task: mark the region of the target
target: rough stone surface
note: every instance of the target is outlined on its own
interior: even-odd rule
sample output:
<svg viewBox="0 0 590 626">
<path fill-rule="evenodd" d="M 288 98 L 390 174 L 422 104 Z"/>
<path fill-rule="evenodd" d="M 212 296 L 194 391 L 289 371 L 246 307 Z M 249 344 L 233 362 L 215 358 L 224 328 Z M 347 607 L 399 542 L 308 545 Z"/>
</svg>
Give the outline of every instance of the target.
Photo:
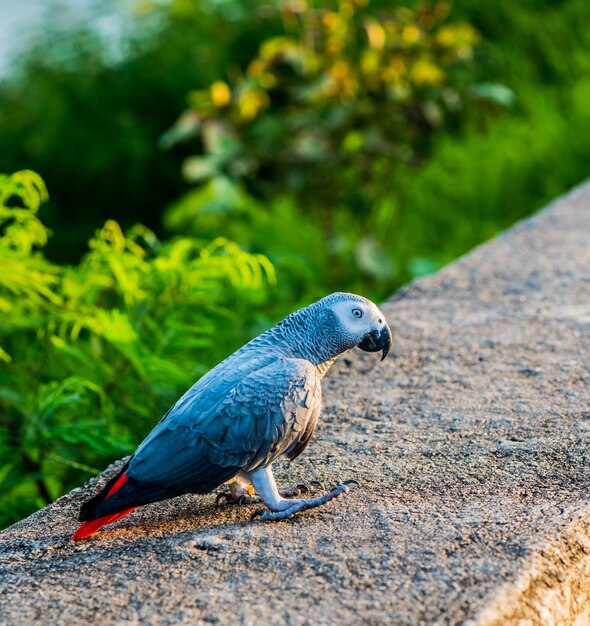
<svg viewBox="0 0 590 626">
<path fill-rule="evenodd" d="M 0 534 L 0 622 L 8 624 L 348 624 L 457 625 L 590 624 L 590 401 L 590 185 L 585 186 L 440 272 L 405 289 L 384 307 L 395 333 L 395 353 L 382 364 L 372 355 L 356 354 L 339 362 L 325 380 L 325 413 L 311 446 L 293 465 L 278 464 L 276 474 L 285 483 L 319 479 L 328 485 L 354 477 L 362 486 L 325 507 L 279 523 L 249 523 L 253 507 L 214 506 L 214 496 L 185 497 L 143 508 L 84 542 L 70 542 L 80 503 L 106 481 L 115 468 Z"/>
</svg>

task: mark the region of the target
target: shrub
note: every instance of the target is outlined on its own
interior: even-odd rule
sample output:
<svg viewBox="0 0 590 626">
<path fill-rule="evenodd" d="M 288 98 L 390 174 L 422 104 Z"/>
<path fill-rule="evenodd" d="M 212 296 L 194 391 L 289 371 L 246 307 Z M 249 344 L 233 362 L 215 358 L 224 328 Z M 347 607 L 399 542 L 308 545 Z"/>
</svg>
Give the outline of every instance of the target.
<svg viewBox="0 0 590 626">
<path fill-rule="evenodd" d="M 171 151 L 157 149 L 158 137 L 172 124 L 185 103 L 186 91 L 209 84 L 235 58 L 249 50 L 255 51 L 262 28 L 254 29 L 251 25 L 258 20 L 257 2 L 244 1 L 236 16 L 227 3 L 214 3 L 207 0 L 172 0 L 168 2 L 145 2 L 136 8 L 119 38 L 104 40 L 94 29 L 67 22 L 68 13 L 54 12 L 15 62 L 12 74 L 0 81 L 0 161 L 4 172 L 30 167 L 41 174 L 51 190 L 51 198 L 44 212 L 44 221 L 55 230 L 46 250 L 47 255 L 57 261 L 77 262 L 85 250 L 85 242 L 106 218 L 115 216 L 125 228 L 141 221 L 161 236 L 161 213 L 164 206 L 187 190 L 180 172 L 182 160 L 187 154 L 181 147 Z"/>
<path fill-rule="evenodd" d="M 210 243 L 185 237 L 162 243 L 147 228 L 137 225 L 124 233 L 116 222 L 109 219 L 90 241 L 90 249 L 77 266 L 57 265 L 48 261 L 41 253 L 49 235 L 37 212 L 48 196 L 43 182 L 35 173 L 25 171 L 0 178 L 0 369 L 0 524 L 10 523 L 51 501 L 114 459 L 129 453 L 170 404 L 203 373 L 252 335 L 260 320 L 259 309 L 267 303 L 269 286 L 274 280 L 274 269 L 263 256 L 248 254 L 227 240 L 217 239 Z"/>
<path fill-rule="evenodd" d="M 283 33 L 263 40 L 258 50 L 241 71 L 227 68 L 227 81 L 220 78 L 205 89 L 189 92 L 190 107 L 162 139 L 165 146 L 188 142 L 199 152 L 184 162 L 184 175 L 197 186 L 169 208 L 164 223 L 173 232 L 221 232 L 270 257 L 278 267 L 285 296 L 292 301 L 313 296 L 320 280 L 324 289 L 357 288 L 364 293 L 384 293 L 398 283 L 398 272 L 386 248 L 391 234 L 374 229 L 374 207 L 393 193 L 392 172 L 400 165 L 421 163 L 429 153 L 434 135 L 459 126 L 469 85 L 468 65 L 479 36 L 466 22 L 449 22 L 447 4 L 413 10 L 405 8 L 387 9 L 367 2 L 324 2 L 314 9 L 305 2 L 280 5 Z"/>
<path fill-rule="evenodd" d="M 191 202 L 206 205 L 227 194 L 232 184 L 249 195 L 264 200 L 291 193 L 301 206 L 330 222 L 335 207 L 349 206 L 351 215 L 365 214 L 383 182 L 373 186 L 383 164 L 422 161 L 434 134 L 457 121 L 463 93 L 459 76 L 460 66 L 471 58 L 478 38 L 475 30 L 466 23 L 446 23 L 448 7 L 441 4 L 430 10 L 378 9 L 348 0 L 313 8 L 305 2 L 282 5 L 285 33 L 262 41 L 258 52 L 241 73 L 228 71 L 230 81 L 216 80 L 208 89 L 191 91 L 188 97 L 191 107 L 162 139 L 166 146 L 196 137 L 199 154 L 184 161 L 185 179 L 202 186 L 200 196 Z"/>
</svg>

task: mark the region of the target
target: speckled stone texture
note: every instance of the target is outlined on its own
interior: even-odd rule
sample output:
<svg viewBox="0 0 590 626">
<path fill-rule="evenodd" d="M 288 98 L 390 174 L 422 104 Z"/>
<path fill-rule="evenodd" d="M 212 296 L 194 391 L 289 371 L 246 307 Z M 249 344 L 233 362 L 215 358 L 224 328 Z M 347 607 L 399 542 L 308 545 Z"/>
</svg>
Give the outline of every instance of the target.
<svg viewBox="0 0 590 626">
<path fill-rule="evenodd" d="M 493 626 L 590 623 L 590 188 L 588 184 L 433 276 L 409 286 L 384 307 L 394 332 L 394 353 L 381 365 L 376 356 L 358 353 L 340 361 L 324 380 L 325 414 L 306 453 L 292 465 L 277 463 L 276 474 L 283 484 L 318 479 L 329 485 L 355 477 L 362 486 L 326 506 L 281 523 L 248 522 L 255 507 L 214 506 L 214 496 L 190 496 L 144 507 L 85 541 L 70 543 L 80 503 L 103 484 L 115 468 L 0 534 L 0 621 L 5 624 L 373 624 Z"/>
</svg>

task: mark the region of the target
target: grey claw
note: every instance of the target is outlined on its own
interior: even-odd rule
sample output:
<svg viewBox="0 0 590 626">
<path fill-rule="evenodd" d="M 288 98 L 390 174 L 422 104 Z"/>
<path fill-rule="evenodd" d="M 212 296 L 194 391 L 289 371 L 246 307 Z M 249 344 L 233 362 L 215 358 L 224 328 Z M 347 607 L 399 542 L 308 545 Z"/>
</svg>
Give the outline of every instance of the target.
<svg viewBox="0 0 590 626">
<path fill-rule="evenodd" d="M 349 479 L 351 480 L 344 481 L 342 484 L 347 486 L 351 485 L 355 485 L 360 487 L 360 483 L 357 481 L 353 479 Z"/>
<path fill-rule="evenodd" d="M 244 505 L 246 500 L 246 496 L 244 495 L 242 495 L 238 498 L 237 503 L 239 506 L 243 506 Z"/>
<path fill-rule="evenodd" d="M 260 516 L 262 517 L 265 512 L 263 509 L 261 509 L 256 511 L 251 515 L 250 520 L 251 522 L 255 520 L 256 517 Z"/>
<path fill-rule="evenodd" d="M 216 506 L 219 507 L 221 499 L 225 499 L 227 503 L 228 502 L 233 501 L 233 498 L 229 492 L 222 492 L 217 495 L 215 502 L 216 502 Z"/>
<path fill-rule="evenodd" d="M 307 483 L 296 484 L 296 487 L 300 492 L 305 494 L 309 493 L 315 489 L 325 490 L 324 485 L 320 481 L 314 480 Z"/>
</svg>

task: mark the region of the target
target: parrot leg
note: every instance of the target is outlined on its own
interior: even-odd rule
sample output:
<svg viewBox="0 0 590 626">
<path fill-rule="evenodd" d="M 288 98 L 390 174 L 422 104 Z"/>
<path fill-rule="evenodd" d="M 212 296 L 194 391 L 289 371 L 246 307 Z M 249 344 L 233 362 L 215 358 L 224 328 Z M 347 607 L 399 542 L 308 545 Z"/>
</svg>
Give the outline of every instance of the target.
<svg viewBox="0 0 590 626">
<path fill-rule="evenodd" d="M 252 520 L 259 516 L 263 521 L 287 519 L 296 513 L 320 506 L 336 498 L 349 490 L 349 484 L 359 484 L 353 480 L 346 481 L 330 490 L 322 496 L 306 499 L 284 499 L 278 489 L 270 466 L 250 473 L 252 484 L 257 492 L 271 510 L 271 512 L 261 510 L 254 513 L 251 518 Z"/>
</svg>

